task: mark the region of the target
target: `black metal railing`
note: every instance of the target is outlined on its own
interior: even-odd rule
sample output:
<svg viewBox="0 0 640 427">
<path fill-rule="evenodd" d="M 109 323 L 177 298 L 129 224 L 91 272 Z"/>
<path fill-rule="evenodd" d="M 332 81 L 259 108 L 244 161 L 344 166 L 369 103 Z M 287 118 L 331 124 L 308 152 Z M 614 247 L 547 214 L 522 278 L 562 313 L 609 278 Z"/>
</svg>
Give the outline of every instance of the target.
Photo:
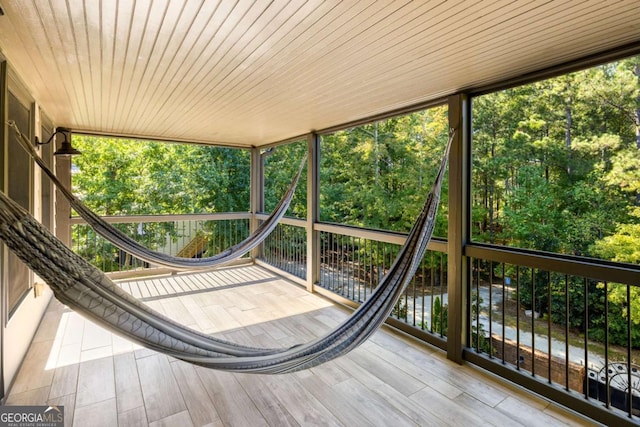
<svg viewBox="0 0 640 427">
<path fill-rule="evenodd" d="M 544 254 L 478 245 L 465 248 L 470 262 L 470 291 L 469 346 L 474 353 L 483 355 L 501 372 L 502 366 L 510 366 L 524 378 L 534 378 L 549 386 L 549 392 L 562 388 L 566 394 L 565 403 L 572 406 L 569 398 L 574 398 L 574 402 L 586 401 L 592 403 L 594 412 L 601 406 L 611 414 L 637 421 L 640 410 L 640 331 L 637 324 L 638 308 L 634 300 L 640 289 L 640 271 L 632 266 L 551 254 Z M 485 368 L 492 369 L 491 363 L 484 363 Z"/>
<path fill-rule="evenodd" d="M 298 225 L 296 220 L 285 219 L 278 224 L 276 228 L 264 241 L 258 258 L 262 261 L 268 264 L 303 280 L 306 279 L 307 260 L 306 231 L 303 225 Z"/>
<path fill-rule="evenodd" d="M 357 304 L 366 300 L 389 270 L 406 238 L 404 234 L 354 228 L 325 224 L 320 227 L 320 275 L 319 286 Z M 447 243 L 433 240 L 416 273 L 392 312 L 391 317 L 404 325 L 414 329 L 438 335 L 442 338 L 446 337 L 447 313 L 447 255 L 443 252 Z"/>
</svg>

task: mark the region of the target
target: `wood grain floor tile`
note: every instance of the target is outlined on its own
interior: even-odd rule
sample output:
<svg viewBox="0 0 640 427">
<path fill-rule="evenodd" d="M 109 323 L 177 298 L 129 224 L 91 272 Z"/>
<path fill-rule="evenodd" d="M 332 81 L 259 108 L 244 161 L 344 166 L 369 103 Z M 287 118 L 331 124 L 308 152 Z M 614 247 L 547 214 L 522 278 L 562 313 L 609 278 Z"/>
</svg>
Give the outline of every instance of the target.
<svg viewBox="0 0 640 427">
<path fill-rule="evenodd" d="M 63 396 L 61 396 L 49 399 L 46 403 L 47 405 L 58 406 L 64 406 L 64 427 L 72 427 L 73 425 L 76 397 L 76 393 Z"/>
<path fill-rule="evenodd" d="M 273 376 L 264 375 L 262 379 L 273 394 L 291 414 L 298 423 L 303 426 L 313 425 L 318 426 L 340 426 L 341 424 L 338 418 L 311 393 L 305 389 L 299 381 L 293 375 Z"/>
<path fill-rule="evenodd" d="M 78 382 L 79 364 L 75 363 L 74 364 L 64 365 L 55 369 L 54 376 L 49 395 L 49 398 L 55 398 L 75 393 L 77 389 Z"/>
<path fill-rule="evenodd" d="M 11 393 L 7 398 L 6 405 L 44 405 L 48 399 L 50 389 L 49 385 L 44 387 L 36 388 L 21 392 Z"/>
<path fill-rule="evenodd" d="M 267 426 L 268 424 L 254 403 L 233 374 L 202 368 L 196 368 L 205 389 L 215 406 L 218 414 L 225 425 L 236 426 Z"/>
<path fill-rule="evenodd" d="M 384 328 L 373 335 L 365 344 L 348 355 L 309 370 L 285 375 L 263 375 L 235 374 L 196 367 L 133 344 L 106 331 L 54 301 L 48 307 L 46 321 L 39 330 L 9 394 L 7 403 L 56 404 L 65 406 L 65 426 L 227 426 L 394 426 L 465 425 L 534 426 L 589 425 L 588 421 L 519 388 L 511 386 L 476 368 L 450 362 L 440 350 Z M 151 298 L 146 303 L 151 307 L 197 329 L 242 344 L 265 347 L 285 347 L 306 342 L 329 331 L 345 319 L 350 313 L 259 266 L 243 266 L 196 274 L 167 275 L 121 283 L 122 288 Z"/>
<path fill-rule="evenodd" d="M 79 367 L 77 393 L 76 409 L 109 399 L 113 399 L 115 405 L 116 392 L 115 388 L 114 367 L 112 356 L 106 358 L 91 360 L 80 363 Z"/>
<path fill-rule="evenodd" d="M 142 396 L 142 391 L 140 383 L 136 361 L 133 353 L 124 353 L 114 356 L 114 368 L 115 384 L 117 400 L 118 413 L 124 413 L 136 408 L 145 406 Z"/>
<path fill-rule="evenodd" d="M 260 376 L 247 374 L 235 376 L 262 415 L 267 423 L 272 426 L 298 426 L 299 424 L 280 400 L 278 400 L 270 389 Z"/>
<path fill-rule="evenodd" d="M 180 412 L 187 410 L 185 403 L 179 391 L 178 385 L 172 373 L 167 357 L 159 354 L 154 354 L 147 357 L 136 359 L 139 376 L 144 402 L 147 412 L 147 417 L 149 422 L 157 421 Z"/>
<path fill-rule="evenodd" d="M 440 420 L 443 425 L 455 426 L 468 425 L 484 425 L 488 420 L 484 420 L 484 413 L 468 411 L 461 405 L 457 402 L 446 397 L 430 387 L 427 387 L 409 397 L 416 405 L 421 406 Z"/>
<path fill-rule="evenodd" d="M 113 427 L 117 425 L 118 421 L 118 416 L 116 408 L 116 398 L 105 400 L 89 404 L 85 406 L 75 407 L 73 419 L 73 426 L 102 427 Z"/>
<path fill-rule="evenodd" d="M 176 380 L 194 425 L 199 426 L 206 425 L 211 423 L 215 424 L 221 422 L 215 406 L 207 393 L 194 366 L 180 361 L 171 362 L 171 369 Z"/>
<path fill-rule="evenodd" d="M 183 427 L 195 427 L 192 421 L 188 411 L 182 411 L 184 412 L 177 413 L 162 419 L 149 423 L 149 427 L 174 427 L 178 426 Z"/>
<path fill-rule="evenodd" d="M 119 412 L 117 416 L 118 418 L 118 427 L 137 427 L 149 425 L 146 416 L 146 412 L 144 406 L 140 406 L 135 408 L 127 410 L 126 412 Z"/>
</svg>

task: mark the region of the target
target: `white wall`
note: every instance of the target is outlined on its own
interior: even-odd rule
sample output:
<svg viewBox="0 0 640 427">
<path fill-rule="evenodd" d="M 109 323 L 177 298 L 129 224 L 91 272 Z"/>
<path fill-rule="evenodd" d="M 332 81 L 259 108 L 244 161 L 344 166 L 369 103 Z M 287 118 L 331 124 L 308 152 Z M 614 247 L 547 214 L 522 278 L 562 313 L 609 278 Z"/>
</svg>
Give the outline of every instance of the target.
<svg viewBox="0 0 640 427">
<path fill-rule="evenodd" d="M 5 395 L 6 396 L 10 386 L 16 375 L 53 294 L 49 288 L 45 284 L 45 289 L 41 297 L 35 298 L 32 290 L 13 314 L 4 331 L 4 356 L 3 354 Z"/>
<path fill-rule="evenodd" d="M 36 297 L 33 289 L 27 294 L 7 321 L 4 317 L 9 315 L 4 311 L 0 324 L 3 329 L 3 341 L 1 358 L 3 371 L 4 393 L 5 397 L 21 365 L 42 318 L 53 295 L 50 289 L 45 285 L 41 295 Z M 31 125 L 33 133 L 40 137 L 40 120 L 38 104 L 34 103 L 25 86 L 15 74 L 9 69 L 7 75 L 8 85 L 12 92 L 26 105 L 31 105 L 31 112 L 33 119 Z M 33 212 L 36 219 L 41 219 L 42 213 L 41 198 L 41 186 L 40 171 L 34 166 L 34 171 L 31 180 L 33 188 Z M 4 277 L 2 281 L 3 288 L 14 278 Z M 6 254 L 2 260 L 4 274 L 6 277 Z M 34 283 L 45 283 L 40 279 L 33 275 Z M 5 162 L 10 161 L 9 153 L 5 152 Z M 6 174 L 6 162 L 0 169 Z M 0 111 L 0 117 L 6 117 L 5 111 Z M 6 297 L 6 289 L 2 289 L 2 295 Z M 3 251 L 5 255 L 9 249 L 5 247 Z M 6 142 L 0 145 L 6 147 Z M 8 188 L 5 182 L 4 189 Z M 21 130 L 26 133 L 27 129 Z"/>
</svg>

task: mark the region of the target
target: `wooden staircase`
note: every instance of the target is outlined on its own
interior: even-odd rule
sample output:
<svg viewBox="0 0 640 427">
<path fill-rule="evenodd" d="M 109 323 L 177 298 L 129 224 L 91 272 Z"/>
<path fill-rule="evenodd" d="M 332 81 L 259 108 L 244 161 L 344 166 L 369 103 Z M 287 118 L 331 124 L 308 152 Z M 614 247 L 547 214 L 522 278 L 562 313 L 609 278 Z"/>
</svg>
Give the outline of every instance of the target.
<svg viewBox="0 0 640 427">
<path fill-rule="evenodd" d="M 180 250 L 177 256 L 187 258 L 195 258 L 201 256 L 201 254 L 205 252 L 208 246 L 208 242 L 209 240 L 207 236 L 203 234 L 197 234 L 191 241 Z"/>
</svg>

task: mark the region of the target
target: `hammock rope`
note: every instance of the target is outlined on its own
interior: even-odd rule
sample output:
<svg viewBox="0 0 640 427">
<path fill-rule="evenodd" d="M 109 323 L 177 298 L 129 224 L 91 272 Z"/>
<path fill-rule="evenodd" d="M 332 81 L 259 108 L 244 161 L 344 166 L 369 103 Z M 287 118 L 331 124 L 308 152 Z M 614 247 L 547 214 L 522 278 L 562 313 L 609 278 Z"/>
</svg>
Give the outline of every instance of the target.
<svg viewBox="0 0 640 427">
<path fill-rule="evenodd" d="M 147 248 L 125 234 L 91 210 L 65 187 L 37 153 L 26 136 L 22 134 L 14 121 L 8 121 L 8 125 L 14 129 L 21 145 L 57 187 L 67 200 L 71 206 L 97 233 L 120 249 L 148 263 L 181 271 L 190 271 L 211 269 L 239 258 L 263 242 L 276 227 L 288 209 L 292 200 L 306 162 L 306 153 L 301 162 L 299 168 L 290 185 L 280 201 L 268 217 L 245 239 L 213 256 L 200 258 L 186 258 L 173 256 Z"/>
<path fill-rule="evenodd" d="M 452 130 L 435 182 L 416 221 L 390 269 L 368 299 L 348 318 L 336 328 L 325 335 L 302 345 L 280 349 L 258 348 L 240 345 L 218 339 L 183 326 L 150 308 L 123 291 L 102 272 L 69 249 L 21 207 L 0 192 L 0 237 L 13 252 L 44 280 L 48 283 L 57 299 L 108 329 L 141 345 L 184 361 L 211 368 L 235 372 L 274 374 L 293 372 L 317 366 L 353 350 L 374 333 L 387 318 L 419 266 L 433 233 L 440 192 L 454 131 Z"/>
</svg>

